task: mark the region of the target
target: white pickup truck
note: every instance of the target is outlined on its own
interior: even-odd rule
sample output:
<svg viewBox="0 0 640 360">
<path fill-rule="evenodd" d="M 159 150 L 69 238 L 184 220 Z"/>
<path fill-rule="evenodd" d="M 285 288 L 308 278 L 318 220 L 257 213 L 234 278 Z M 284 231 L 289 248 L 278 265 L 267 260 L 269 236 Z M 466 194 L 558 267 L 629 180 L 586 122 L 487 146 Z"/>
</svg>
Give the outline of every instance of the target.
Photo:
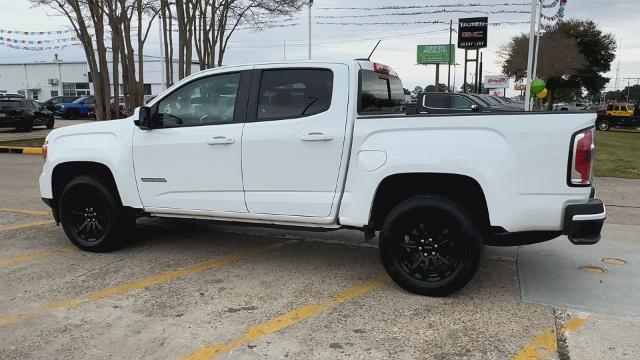
<svg viewBox="0 0 640 360">
<path fill-rule="evenodd" d="M 444 297 L 465 285 L 476 271 L 483 245 L 517 245 L 546 241 L 564 234 L 575 244 L 596 244 L 607 212 L 591 186 L 595 114 L 547 113 L 530 114 L 518 113 L 405 115 L 403 87 L 395 72 L 387 66 L 363 60 L 341 62 L 292 62 L 223 67 L 200 72 L 180 81 L 144 107 L 138 108 L 132 118 L 66 127 L 50 132 L 44 147 L 46 159 L 40 179 L 40 193 L 71 241 L 83 250 L 99 252 L 125 245 L 138 216 L 205 219 L 319 229 L 360 228 L 369 239 L 379 231 L 379 248 L 384 268 L 399 285 L 413 293 Z"/>
</svg>

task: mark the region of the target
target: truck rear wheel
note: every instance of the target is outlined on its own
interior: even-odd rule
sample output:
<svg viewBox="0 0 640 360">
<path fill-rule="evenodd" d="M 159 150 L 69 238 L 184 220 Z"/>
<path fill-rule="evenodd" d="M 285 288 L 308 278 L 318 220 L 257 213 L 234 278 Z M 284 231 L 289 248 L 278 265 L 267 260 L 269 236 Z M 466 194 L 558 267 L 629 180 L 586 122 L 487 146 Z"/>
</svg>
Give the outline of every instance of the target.
<svg viewBox="0 0 640 360">
<path fill-rule="evenodd" d="M 393 208 L 386 218 L 381 229 L 379 246 L 381 258 L 386 271 L 395 282 L 406 290 L 417 294 L 431 296 L 446 296 L 456 291 L 468 283 L 476 272 L 483 247 L 482 236 L 471 216 L 463 207 L 448 198 L 433 195 L 420 195 L 408 199 Z"/>
<path fill-rule="evenodd" d="M 117 249 L 123 246 L 132 233 L 135 225 L 135 219 L 124 212 L 122 207 L 111 186 L 101 177 L 87 175 L 74 178 L 65 186 L 58 201 L 60 221 L 67 236 L 73 244 L 83 250 L 93 252 L 105 252 Z"/>
</svg>

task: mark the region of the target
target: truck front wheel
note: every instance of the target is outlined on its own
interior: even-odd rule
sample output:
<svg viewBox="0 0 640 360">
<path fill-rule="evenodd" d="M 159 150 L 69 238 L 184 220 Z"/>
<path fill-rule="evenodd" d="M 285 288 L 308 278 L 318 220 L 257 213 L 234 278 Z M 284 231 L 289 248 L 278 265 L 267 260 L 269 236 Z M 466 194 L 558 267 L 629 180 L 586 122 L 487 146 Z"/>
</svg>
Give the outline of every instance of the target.
<svg viewBox="0 0 640 360">
<path fill-rule="evenodd" d="M 64 188 L 58 201 L 60 221 L 67 236 L 73 244 L 83 250 L 93 252 L 106 252 L 122 247 L 130 236 L 135 225 L 135 218 L 127 215 L 123 209 L 114 191 L 107 181 L 98 176 L 84 175 L 72 179 Z"/>
<path fill-rule="evenodd" d="M 379 246 L 381 258 L 386 271 L 395 282 L 406 290 L 417 294 L 431 296 L 447 296 L 467 284 L 476 272 L 483 247 L 482 236 L 471 216 L 462 206 L 445 197 L 433 195 L 419 195 L 408 199 L 393 208 L 386 218 L 381 229 Z"/>
</svg>

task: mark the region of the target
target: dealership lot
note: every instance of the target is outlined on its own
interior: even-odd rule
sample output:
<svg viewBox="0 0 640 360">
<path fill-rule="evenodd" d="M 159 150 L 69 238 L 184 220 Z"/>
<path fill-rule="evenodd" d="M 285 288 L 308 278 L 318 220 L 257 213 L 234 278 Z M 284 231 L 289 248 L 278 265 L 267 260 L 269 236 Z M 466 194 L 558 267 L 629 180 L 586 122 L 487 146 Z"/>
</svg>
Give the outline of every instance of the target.
<svg viewBox="0 0 640 360">
<path fill-rule="evenodd" d="M 0 154 L 0 339 L 0 358 L 61 358 L 70 359 L 99 358 L 290 358 L 427 358 L 440 359 L 463 358 L 488 359 L 566 358 L 637 359 L 640 324 L 640 245 L 638 241 L 640 196 L 638 180 L 598 179 L 596 185 L 611 214 L 600 244 L 589 247 L 571 246 L 566 239 L 520 248 L 486 248 L 479 272 L 465 289 L 447 298 L 430 298 L 408 294 L 390 281 L 381 267 L 374 241 L 363 244 L 361 233 L 349 231 L 315 233 L 155 219 L 140 220 L 134 243 L 120 251 L 107 254 L 84 253 L 72 247 L 60 227 L 55 226 L 39 196 L 37 181 L 43 159 L 36 156 Z M 627 261 L 622 265 L 603 263 L 604 257 Z M 595 267 L 592 273 L 578 269 L 585 266 Z"/>
</svg>

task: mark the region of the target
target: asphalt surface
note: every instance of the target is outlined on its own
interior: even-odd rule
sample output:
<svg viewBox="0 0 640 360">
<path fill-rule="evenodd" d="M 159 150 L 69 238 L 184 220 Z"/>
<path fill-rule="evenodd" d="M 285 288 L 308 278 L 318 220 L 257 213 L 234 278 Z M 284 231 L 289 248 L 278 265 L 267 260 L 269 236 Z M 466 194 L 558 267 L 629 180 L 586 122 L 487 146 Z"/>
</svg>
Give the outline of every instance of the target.
<svg viewBox="0 0 640 360">
<path fill-rule="evenodd" d="M 608 220 L 601 244 L 577 248 L 562 237 L 546 243 L 518 248 L 486 248 L 479 272 L 465 289 L 447 298 L 428 298 L 407 293 L 388 280 L 379 261 L 375 241 L 363 243 L 361 233 L 346 230 L 318 233 L 159 219 L 139 220 L 134 243 L 119 251 L 106 254 L 84 253 L 74 248 L 57 225 L 53 224 L 36 186 L 43 159 L 37 156 L 0 154 L 0 359 L 104 359 L 111 358 L 170 359 L 195 358 L 270 359 L 544 359 L 638 359 L 640 312 L 637 305 L 640 252 L 638 233 L 640 220 L 633 212 L 639 205 L 640 180 L 597 179 L 598 194 L 608 204 L 619 205 L 620 211 Z M 600 260 L 608 256 L 628 261 L 623 265 L 607 265 Z M 604 267 L 605 273 L 588 273 L 578 269 L 582 266 Z"/>
</svg>

